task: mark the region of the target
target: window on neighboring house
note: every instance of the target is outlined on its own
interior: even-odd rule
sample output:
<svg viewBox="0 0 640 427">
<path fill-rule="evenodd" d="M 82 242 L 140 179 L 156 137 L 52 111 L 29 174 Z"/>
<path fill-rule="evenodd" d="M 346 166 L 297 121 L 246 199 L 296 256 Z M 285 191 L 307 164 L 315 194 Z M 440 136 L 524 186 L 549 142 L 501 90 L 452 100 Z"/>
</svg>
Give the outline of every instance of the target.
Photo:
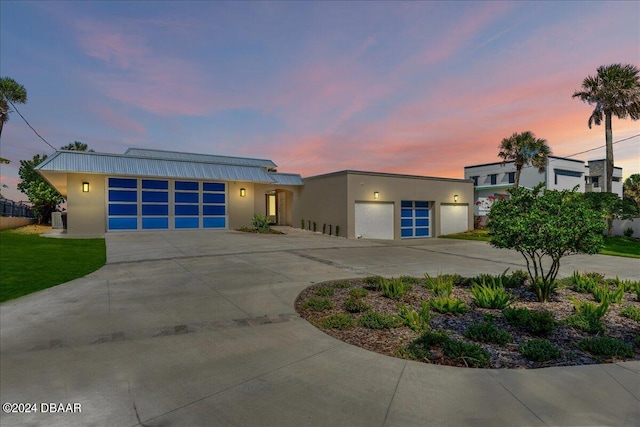
<svg viewBox="0 0 640 427">
<path fill-rule="evenodd" d="M 497 183 L 497 174 L 492 174 L 488 177 L 490 177 L 490 184 L 492 185 L 496 185 Z"/>
<path fill-rule="evenodd" d="M 612 177 L 612 181 L 615 182 L 620 182 L 621 178 L 620 180 L 620 177 Z"/>
<path fill-rule="evenodd" d="M 581 177 L 583 173 L 579 172 L 566 170 L 558 169 L 554 169 L 554 182 L 556 186 L 558 183 L 558 176 Z"/>
<path fill-rule="evenodd" d="M 478 178 L 480 177 L 476 176 L 471 176 L 473 177 L 469 177 L 473 180 L 474 184 L 474 186 L 478 186 Z"/>
<path fill-rule="evenodd" d="M 591 182 L 594 188 L 598 188 L 599 186 L 599 178 L 598 176 L 595 176 L 591 177 Z"/>
<path fill-rule="evenodd" d="M 508 182 L 512 184 L 515 183 L 515 172 L 509 172 L 508 175 Z"/>
</svg>

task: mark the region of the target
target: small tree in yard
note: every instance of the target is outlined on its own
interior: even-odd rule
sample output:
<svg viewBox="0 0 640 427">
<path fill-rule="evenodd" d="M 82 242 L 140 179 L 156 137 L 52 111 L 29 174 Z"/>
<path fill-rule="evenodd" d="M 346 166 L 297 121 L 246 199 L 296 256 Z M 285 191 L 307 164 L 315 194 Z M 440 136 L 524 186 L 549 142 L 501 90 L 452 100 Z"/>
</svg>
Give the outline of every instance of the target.
<svg viewBox="0 0 640 427">
<path fill-rule="evenodd" d="M 34 168 L 45 160 L 47 156 L 38 154 L 33 156 L 32 160 L 20 160 L 19 176 L 22 180 L 17 186 L 20 191 L 27 195 L 30 201 L 33 205 L 33 209 L 39 224 L 45 224 L 51 216 L 51 213 L 55 211 L 58 205 L 64 201 L 63 197 L 51 186 L 42 178 Z"/>
<path fill-rule="evenodd" d="M 603 244 L 603 234 L 604 224 L 602 214 L 592 209 L 585 199 L 583 194 L 572 191 L 542 190 L 543 183 L 530 190 L 521 187 L 508 190 L 511 198 L 496 201 L 488 216 L 488 226 L 491 246 L 516 250 L 522 254 L 526 261 L 530 279 L 540 302 L 547 302 L 555 286 L 555 281 L 560 265 L 560 259 L 567 255 L 579 253 L 593 254 L 598 253 Z"/>
</svg>

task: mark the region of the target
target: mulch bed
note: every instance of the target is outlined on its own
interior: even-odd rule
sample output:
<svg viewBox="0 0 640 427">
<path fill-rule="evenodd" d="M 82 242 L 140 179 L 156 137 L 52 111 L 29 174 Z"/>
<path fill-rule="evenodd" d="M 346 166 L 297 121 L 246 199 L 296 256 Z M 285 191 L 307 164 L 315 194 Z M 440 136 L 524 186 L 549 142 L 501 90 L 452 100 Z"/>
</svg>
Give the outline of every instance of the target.
<svg viewBox="0 0 640 427">
<path fill-rule="evenodd" d="M 490 353 L 489 368 L 536 368 L 618 362 L 625 359 L 604 359 L 582 351 L 577 345 L 579 340 L 595 336 L 581 330 L 577 330 L 562 323 L 565 318 L 575 312 L 569 296 L 582 300 L 593 301 L 591 294 L 578 293 L 568 288 L 557 289 L 548 303 L 539 303 L 536 296 L 527 286 L 509 290 L 517 298 L 511 307 L 525 307 L 533 310 L 550 312 L 559 323 L 552 334 L 546 338 L 561 349 L 562 357 L 548 362 L 534 362 L 526 359 L 519 353 L 519 345 L 526 340 L 539 337 L 531 335 L 524 330 L 510 325 L 504 318 L 501 311 L 481 308 L 474 304 L 469 286 L 455 286 L 452 296 L 464 300 L 469 310 L 462 315 L 442 314 L 431 311 L 433 317 L 429 325 L 431 331 L 445 330 L 453 338 L 464 342 L 478 344 Z M 295 308 L 303 318 L 329 335 L 353 345 L 388 356 L 399 357 L 397 352 L 422 335 L 406 326 L 379 330 L 369 329 L 358 325 L 357 319 L 363 314 L 354 312 L 355 326 L 345 330 L 323 328 L 320 324 L 321 319 L 331 314 L 344 313 L 343 304 L 351 289 L 366 286 L 360 278 L 315 284 L 302 291 L 296 301 Z M 606 336 L 613 337 L 633 346 L 635 356 L 625 360 L 640 360 L 640 351 L 636 338 L 640 333 L 640 323 L 621 315 L 619 311 L 628 306 L 640 307 L 635 293 L 626 292 L 622 304 L 612 304 L 603 320 Z M 378 291 L 369 290 L 363 301 L 375 311 L 386 314 L 398 314 L 398 303 L 420 310 L 421 301 L 433 299 L 435 294 L 418 283 L 399 300 L 388 299 Z M 463 336 L 464 331 L 472 324 L 482 322 L 487 314 L 493 316 L 495 325 L 511 334 L 513 341 L 504 345 L 476 343 Z M 310 298 L 317 297 L 316 291 L 323 287 L 331 287 L 335 291 L 333 295 L 323 297 L 331 300 L 334 308 L 318 312 L 302 308 L 302 304 Z M 429 363 L 466 367 L 464 360 L 450 360 L 434 351 L 435 356 L 421 361 Z M 349 288 L 334 287 L 338 283 L 349 283 Z"/>
</svg>

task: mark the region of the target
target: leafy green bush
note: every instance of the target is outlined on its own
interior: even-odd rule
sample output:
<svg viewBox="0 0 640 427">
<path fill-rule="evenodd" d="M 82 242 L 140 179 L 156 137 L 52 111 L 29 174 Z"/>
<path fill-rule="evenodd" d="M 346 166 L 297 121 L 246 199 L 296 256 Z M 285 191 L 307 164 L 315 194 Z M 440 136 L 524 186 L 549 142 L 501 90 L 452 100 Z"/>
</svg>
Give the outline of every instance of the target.
<svg viewBox="0 0 640 427">
<path fill-rule="evenodd" d="M 355 298 L 360 298 L 365 297 L 367 296 L 369 292 L 366 289 L 362 288 L 354 288 L 350 290 L 349 295 Z"/>
<path fill-rule="evenodd" d="M 333 308 L 333 304 L 330 299 L 319 297 L 313 297 L 302 303 L 301 307 L 306 310 L 319 311 L 324 311 Z"/>
<path fill-rule="evenodd" d="M 472 279 L 461 276 L 460 274 L 455 273 L 453 274 L 445 274 L 441 275 L 442 279 L 446 281 L 451 281 L 453 284 L 453 286 L 467 286 L 470 282 L 470 280 Z M 424 283 L 424 279 L 423 282 L 421 283 Z"/>
<path fill-rule="evenodd" d="M 428 326 L 432 318 L 429 305 L 426 301 L 422 301 L 420 311 L 418 312 L 412 307 L 407 307 L 403 305 L 398 306 L 399 313 L 403 320 L 405 325 L 416 331 L 425 330 Z"/>
<path fill-rule="evenodd" d="M 512 297 L 505 289 L 502 283 L 502 279 L 499 277 L 494 277 L 488 281 L 483 280 L 478 283 L 474 283 L 471 289 L 475 303 L 482 308 L 495 309 L 503 309 L 511 303 Z"/>
<path fill-rule="evenodd" d="M 611 303 L 620 303 L 624 296 L 625 289 L 623 285 L 618 286 L 615 291 L 611 290 L 608 284 L 604 283 L 606 284 L 596 285 L 592 290 L 592 294 L 596 302 L 602 302 L 607 301 Z"/>
<path fill-rule="evenodd" d="M 503 314 L 508 323 L 514 326 L 522 328 L 535 335 L 542 336 L 550 335 L 556 327 L 556 322 L 551 313 L 546 311 L 532 311 L 524 307 L 522 308 L 507 308 L 503 310 Z"/>
<path fill-rule="evenodd" d="M 405 285 L 403 281 L 399 279 L 392 278 L 387 280 L 382 281 L 381 286 L 382 296 L 392 299 L 400 299 L 405 294 L 406 290 Z"/>
<path fill-rule="evenodd" d="M 588 317 L 584 315 L 578 314 L 574 314 L 569 316 L 564 320 L 567 325 L 576 329 L 582 330 L 588 333 L 595 334 L 604 332 L 605 330 L 604 324 L 598 319 Z"/>
<path fill-rule="evenodd" d="M 330 296 L 334 295 L 335 291 L 334 288 L 326 286 L 324 286 L 315 290 L 315 294 L 319 296 Z"/>
<path fill-rule="evenodd" d="M 570 279 L 570 282 L 574 291 L 582 293 L 591 293 L 596 286 L 598 282 L 589 276 L 587 275 L 581 275 L 576 269 Z"/>
<path fill-rule="evenodd" d="M 334 288 L 350 288 L 352 284 L 347 281 L 338 281 L 340 282 L 335 282 L 333 285 Z"/>
<path fill-rule="evenodd" d="M 376 329 L 378 330 L 391 328 L 395 328 L 403 325 L 403 320 L 399 316 L 391 314 L 387 315 L 378 312 L 372 311 L 368 311 L 361 316 L 358 321 L 361 326 L 371 329 Z"/>
<path fill-rule="evenodd" d="M 369 276 L 362 279 L 362 280 L 366 289 L 377 291 L 381 289 L 382 285 L 382 283 L 386 280 L 384 277 L 380 276 Z"/>
<path fill-rule="evenodd" d="M 461 314 L 467 311 L 467 307 L 465 302 L 463 300 L 446 296 L 441 296 L 430 300 L 429 303 L 432 309 L 440 313 L 451 313 L 455 315 Z"/>
<path fill-rule="evenodd" d="M 498 328 L 493 322 L 485 321 L 484 322 L 473 324 L 466 329 L 464 333 L 464 336 L 475 341 L 486 343 L 493 343 L 503 345 L 511 341 L 512 339 L 511 335 L 507 332 Z"/>
<path fill-rule="evenodd" d="M 397 278 L 404 284 L 405 288 L 405 291 L 408 291 L 412 289 L 414 285 L 423 283 L 423 280 L 419 278 L 412 276 L 404 275 Z"/>
<path fill-rule="evenodd" d="M 428 289 L 432 291 L 437 297 L 449 297 L 452 292 L 454 284 L 454 277 L 450 275 L 443 275 L 432 277 L 425 273 L 424 286 Z"/>
<path fill-rule="evenodd" d="M 342 313 L 334 314 L 325 317 L 320 320 L 320 325 L 327 329 L 338 329 L 342 330 L 351 328 L 354 324 L 354 320 L 351 315 Z"/>
<path fill-rule="evenodd" d="M 472 367 L 487 367 L 489 364 L 489 353 L 476 344 L 470 344 L 451 339 L 445 332 L 437 332 L 425 331 L 422 335 L 406 347 L 404 355 L 417 360 L 431 360 L 431 349 L 434 345 L 441 348 L 445 357 L 452 360 L 458 360 Z"/>
<path fill-rule="evenodd" d="M 526 341 L 519 346 L 520 353 L 527 359 L 537 362 L 544 362 L 561 357 L 562 353 L 558 347 L 546 339 L 532 339 Z"/>
<path fill-rule="evenodd" d="M 588 338 L 579 341 L 578 345 L 581 350 L 586 351 L 596 356 L 613 357 L 633 357 L 634 352 L 633 351 L 632 346 L 614 338 L 605 336 L 598 337 Z"/>
<path fill-rule="evenodd" d="M 633 306 L 628 306 L 621 310 L 621 315 L 636 321 L 636 322 L 640 322 L 640 308 Z"/>
<path fill-rule="evenodd" d="M 364 312 L 372 308 L 367 304 L 360 298 L 352 296 L 348 296 L 350 297 L 345 298 L 343 305 L 345 310 L 351 313 L 355 313 Z"/>
<path fill-rule="evenodd" d="M 514 271 L 509 275 L 506 274 L 508 269 L 501 275 L 503 286 L 506 288 L 515 288 L 523 286 L 528 279 L 529 281 L 529 276 L 528 272 L 519 269 Z"/>
<path fill-rule="evenodd" d="M 257 213 L 253 215 L 252 220 L 252 227 L 256 230 L 261 233 L 265 233 L 269 231 L 270 227 L 270 223 L 269 218 L 265 215 L 257 214 Z"/>
</svg>

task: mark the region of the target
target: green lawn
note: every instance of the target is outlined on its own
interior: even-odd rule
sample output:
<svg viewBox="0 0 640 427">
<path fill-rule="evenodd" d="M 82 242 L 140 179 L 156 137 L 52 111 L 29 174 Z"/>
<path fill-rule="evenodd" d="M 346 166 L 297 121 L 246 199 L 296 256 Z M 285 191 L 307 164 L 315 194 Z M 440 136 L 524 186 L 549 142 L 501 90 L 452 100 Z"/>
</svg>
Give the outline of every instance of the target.
<svg viewBox="0 0 640 427">
<path fill-rule="evenodd" d="M 102 267 L 106 261 L 106 251 L 104 239 L 75 239 L 45 238 L 35 234 L 20 234 L 10 230 L 0 232 L 0 302 L 12 299 L 44 289 L 81 277 Z"/>
<path fill-rule="evenodd" d="M 605 237 L 604 247 L 599 254 L 636 258 L 640 258 L 640 242 L 632 238 L 620 237 Z M 470 232 L 440 236 L 441 238 L 460 239 L 466 240 L 487 241 L 487 243 L 490 239 L 486 230 L 475 230 Z"/>
</svg>

